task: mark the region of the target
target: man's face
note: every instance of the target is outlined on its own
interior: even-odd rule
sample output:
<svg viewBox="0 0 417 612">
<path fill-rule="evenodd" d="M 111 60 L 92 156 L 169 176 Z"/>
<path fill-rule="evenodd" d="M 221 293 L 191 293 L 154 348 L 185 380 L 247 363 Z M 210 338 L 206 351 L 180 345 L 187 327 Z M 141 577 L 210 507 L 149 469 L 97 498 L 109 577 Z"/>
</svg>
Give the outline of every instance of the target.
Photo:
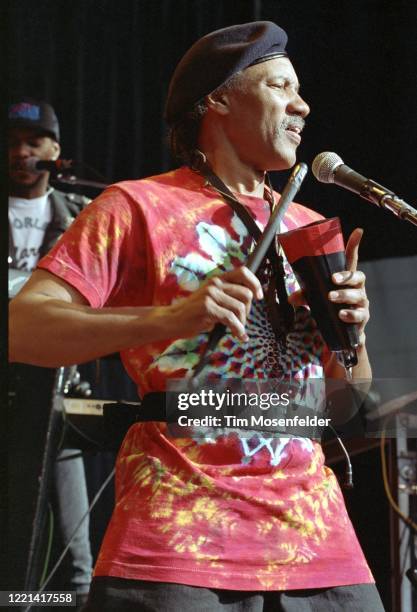
<svg viewBox="0 0 417 612">
<path fill-rule="evenodd" d="M 240 159 L 258 170 L 280 170 L 292 167 L 296 161 L 296 150 L 301 141 L 300 133 L 304 125 L 304 118 L 309 114 L 309 107 L 300 96 L 298 79 L 291 62 L 286 58 L 276 58 L 247 68 L 242 74 L 241 86 L 227 92 L 228 112 L 225 117 L 225 129 Z"/>
<path fill-rule="evenodd" d="M 9 178 L 10 182 L 23 186 L 31 187 L 37 183 L 45 173 L 36 173 L 24 169 L 24 162 L 31 157 L 35 157 L 41 160 L 53 160 L 58 158 L 60 151 L 59 144 L 50 137 L 30 128 L 13 128 L 9 130 L 8 143 L 8 156 Z"/>
</svg>

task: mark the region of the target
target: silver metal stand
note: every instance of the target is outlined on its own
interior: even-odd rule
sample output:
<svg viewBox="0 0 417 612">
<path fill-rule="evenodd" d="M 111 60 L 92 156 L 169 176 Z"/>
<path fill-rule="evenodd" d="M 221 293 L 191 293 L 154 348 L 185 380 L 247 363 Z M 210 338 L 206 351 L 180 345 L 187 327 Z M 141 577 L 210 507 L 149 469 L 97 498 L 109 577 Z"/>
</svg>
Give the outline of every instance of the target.
<svg viewBox="0 0 417 612">
<path fill-rule="evenodd" d="M 417 457 L 415 440 L 408 435 L 410 427 L 414 429 L 416 424 L 410 423 L 410 419 L 417 419 L 413 414 L 401 413 L 396 416 L 396 440 L 398 484 L 398 506 L 404 515 L 416 521 L 416 509 L 417 481 Z M 415 582 L 405 575 L 407 571 L 414 575 L 416 566 L 416 536 L 413 530 L 405 525 L 399 518 L 399 534 L 403 533 L 399 544 L 400 576 L 401 612 L 417 612 L 417 592 Z"/>
</svg>

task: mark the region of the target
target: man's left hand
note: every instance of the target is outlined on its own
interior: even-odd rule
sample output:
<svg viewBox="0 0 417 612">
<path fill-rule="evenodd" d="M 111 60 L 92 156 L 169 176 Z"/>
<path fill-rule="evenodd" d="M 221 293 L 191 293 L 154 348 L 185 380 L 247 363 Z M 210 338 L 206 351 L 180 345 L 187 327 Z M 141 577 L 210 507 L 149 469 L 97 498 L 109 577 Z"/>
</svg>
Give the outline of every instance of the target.
<svg viewBox="0 0 417 612">
<path fill-rule="evenodd" d="M 364 330 L 370 316 L 369 309 L 369 301 L 366 294 L 365 283 L 366 278 L 364 273 L 357 269 L 359 245 L 363 234 L 363 230 L 357 227 L 349 237 L 346 248 L 346 256 L 347 270 L 338 272 L 332 275 L 332 279 L 336 285 L 340 285 L 340 289 L 329 291 L 329 299 L 334 303 L 342 303 L 347 305 L 347 308 L 343 308 L 339 313 L 340 319 L 347 323 L 356 323 L 358 326 L 360 345 L 364 346 L 366 337 Z"/>
</svg>

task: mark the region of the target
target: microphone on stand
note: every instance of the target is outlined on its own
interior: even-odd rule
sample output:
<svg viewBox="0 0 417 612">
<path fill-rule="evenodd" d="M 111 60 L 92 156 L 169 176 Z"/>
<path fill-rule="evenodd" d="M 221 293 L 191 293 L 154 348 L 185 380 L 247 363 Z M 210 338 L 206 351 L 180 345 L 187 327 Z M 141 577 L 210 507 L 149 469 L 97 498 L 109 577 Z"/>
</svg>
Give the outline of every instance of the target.
<svg viewBox="0 0 417 612">
<path fill-rule="evenodd" d="M 30 157 L 26 159 L 21 161 L 20 166 L 23 170 L 31 172 L 35 172 L 39 173 L 43 171 L 47 171 L 55 173 L 59 173 L 68 171 L 74 168 L 76 164 L 75 160 L 56 159 L 58 160 L 41 160 L 36 157 Z"/>
<path fill-rule="evenodd" d="M 417 210 L 401 199 L 393 192 L 374 181 L 365 177 L 348 167 L 336 153 L 332 152 L 322 152 L 315 157 L 312 166 L 312 172 L 317 180 L 324 183 L 334 183 L 342 187 L 351 191 L 366 200 L 380 207 L 388 210 L 401 219 L 409 221 L 417 226 Z"/>
<path fill-rule="evenodd" d="M 37 173 L 48 171 L 55 177 L 55 181 L 65 184 L 74 185 L 82 185 L 99 189 L 105 189 L 109 183 L 100 182 L 77 178 L 74 173 L 77 166 L 82 166 L 86 167 L 85 163 L 79 162 L 72 160 L 59 159 L 55 160 L 41 160 L 36 157 L 30 157 L 20 161 L 18 168 L 22 170 Z M 96 174 L 99 174 L 92 168 L 88 168 Z"/>
</svg>

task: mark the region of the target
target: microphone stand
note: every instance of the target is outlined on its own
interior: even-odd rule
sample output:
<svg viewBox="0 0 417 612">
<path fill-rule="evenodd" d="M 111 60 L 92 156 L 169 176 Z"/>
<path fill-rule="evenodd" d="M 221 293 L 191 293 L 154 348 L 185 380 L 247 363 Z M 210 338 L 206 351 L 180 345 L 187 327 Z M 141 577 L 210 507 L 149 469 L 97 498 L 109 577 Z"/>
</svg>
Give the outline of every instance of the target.
<svg viewBox="0 0 417 612">
<path fill-rule="evenodd" d="M 381 199 L 380 206 L 388 210 L 393 213 L 398 217 L 403 220 L 408 221 L 417 227 L 417 210 L 413 208 L 401 199 L 396 196 L 392 196 L 388 194 Z"/>
<path fill-rule="evenodd" d="M 391 192 L 387 192 L 387 190 L 378 184 L 371 180 L 368 180 L 363 187 L 360 193 L 360 196 L 381 208 L 388 210 L 394 214 L 399 218 L 403 220 L 408 221 L 417 227 L 417 210 L 408 204 L 403 200 Z"/>
<path fill-rule="evenodd" d="M 54 180 L 61 183 L 72 185 L 78 185 L 97 188 L 100 189 L 104 189 L 109 186 L 109 184 L 93 181 L 85 179 L 80 179 L 73 175 L 69 176 L 65 176 L 61 173 L 56 176 Z"/>
</svg>

